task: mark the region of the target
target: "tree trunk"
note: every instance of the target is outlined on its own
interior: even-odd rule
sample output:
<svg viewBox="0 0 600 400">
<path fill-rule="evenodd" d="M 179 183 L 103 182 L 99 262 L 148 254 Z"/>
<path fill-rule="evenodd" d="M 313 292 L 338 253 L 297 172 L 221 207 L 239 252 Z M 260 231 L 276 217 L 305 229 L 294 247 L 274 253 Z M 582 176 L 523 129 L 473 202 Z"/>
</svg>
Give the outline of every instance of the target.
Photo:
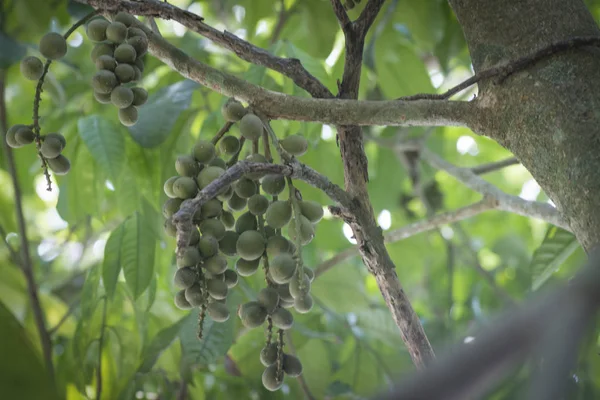
<svg viewBox="0 0 600 400">
<path fill-rule="evenodd" d="M 564 215 L 580 243 L 588 251 L 600 243 L 600 81 L 600 49 L 593 47 L 583 47 L 558 53 L 531 66 L 522 72 L 513 75 L 499 85 L 492 79 L 479 83 L 479 97 L 474 101 L 480 110 L 470 123 L 470 127 L 476 132 L 492 138 L 510 150 L 528 170 Z M 449 0 L 464 31 L 475 71 L 480 71 L 501 62 L 518 59 L 542 47 L 577 36 L 600 36 L 600 31 L 582 0 Z"/>
</svg>

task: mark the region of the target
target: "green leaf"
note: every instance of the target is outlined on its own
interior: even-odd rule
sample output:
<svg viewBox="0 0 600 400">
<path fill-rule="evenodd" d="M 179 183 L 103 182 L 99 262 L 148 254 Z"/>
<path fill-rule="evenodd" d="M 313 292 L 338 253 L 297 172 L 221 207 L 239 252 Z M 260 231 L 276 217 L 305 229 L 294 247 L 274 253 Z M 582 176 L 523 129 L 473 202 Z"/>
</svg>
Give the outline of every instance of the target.
<svg viewBox="0 0 600 400">
<path fill-rule="evenodd" d="M 111 122 L 98 115 L 94 115 L 79 119 L 78 124 L 79 135 L 100 167 L 105 170 L 111 179 L 116 182 L 121 173 L 125 159 L 125 142 L 121 130 Z"/>
<path fill-rule="evenodd" d="M 18 42 L 12 38 L 1 32 L 0 33 L 0 48 L 3 51 L 0 51 L 0 68 L 5 69 L 9 67 L 13 64 L 18 62 L 25 56 L 26 52 L 26 48 Z"/>
<path fill-rule="evenodd" d="M 132 293 L 134 300 L 138 298 L 148 286 L 152 280 L 155 248 L 155 239 L 152 233 L 148 228 L 144 218 L 139 212 L 135 212 L 124 224 L 125 225 L 121 250 L 121 260 L 126 282 Z"/>
<path fill-rule="evenodd" d="M 233 328 L 234 316 L 232 315 L 226 322 L 220 323 L 215 322 L 210 318 L 204 319 L 203 336 L 202 340 L 198 340 L 198 311 L 192 311 L 185 320 L 180 334 L 180 338 L 182 350 L 182 367 L 190 367 L 196 365 L 206 366 L 215 363 L 226 353 L 233 343 Z"/>
<path fill-rule="evenodd" d="M 183 80 L 172 85 L 162 88 L 148 98 L 148 102 L 139 108 L 139 118 L 136 124 L 129 128 L 132 138 L 141 146 L 147 148 L 155 147 L 163 143 L 170 133 L 177 120 L 182 112 L 190 107 L 192 94 L 198 84 L 189 80 Z"/>
<path fill-rule="evenodd" d="M 188 318 L 184 317 L 172 325 L 159 331 L 150 343 L 142 352 L 142 361 L 138 369 L 138 373 L 146 373 L 150 372 L 152 368 L 164 350 L 168 348 L 180 332 L 182 327 Z"/>
<path fill-rule="evenodd" d="M 87 274 L 81 293 L 81 318 L 85 319 L 91 316 L 96 306 L 98 299 L 98 291 L 100 279 L 100 271 L 99 265 L 95 265 L 90 268 Z"/>
<path fill-rule="evenodd" d="M 122 260 L 121 253 L 125 230 L 125 226 L 123 222 L 112 232 L 106 244 L 104 252 L 104 258 L 102 272 L 102 278 L 107 294 L 111 299 L 114 295 L 119 274 L 121 270 Z"/>
<path fill-rule="evenodd" d="M 2 390 L 2 397 L 9 399 L 58 399 L 41 359 L 38 352 L 31 342 L 25 329 L 3 303 L 0 303 L 0 320 L 2 324 L 0 331 L 0 375 L 0 386 Z"/>
<path fill-rule="evenodd" d="M 530 265 L 530 269 L 533 275 L 532 290 L 537 290 L 552 275 L 579 246 L 579 244 L 575 236 L 571 233 L 555 226 L 550 226 L 542 243 L 534 253 Z"/>
</svg>

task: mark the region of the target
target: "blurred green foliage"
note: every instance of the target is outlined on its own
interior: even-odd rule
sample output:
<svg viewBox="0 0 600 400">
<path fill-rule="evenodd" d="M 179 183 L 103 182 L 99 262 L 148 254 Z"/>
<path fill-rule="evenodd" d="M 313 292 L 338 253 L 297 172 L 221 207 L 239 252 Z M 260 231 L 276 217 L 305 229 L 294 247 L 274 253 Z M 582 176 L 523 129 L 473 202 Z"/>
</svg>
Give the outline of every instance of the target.
<svg viewBox="0 0 600 400">
<path fill-rule="evenodd" d="M 70 39 L 67 58 L 53 64 L 44 88 L 41 110 L 42 132 L 60 132 L 68 139 L 66 154 L 74 165 L 69 175 L 53 178 L 53 192 L 47 192 L 38 159 L 30 147 L 14 151 L 39 292 L 49 329 L 67 316 L 52 334 L 59 395 L 70 400 L 95 398 L 98 343 L 106 307 L 102 359 L 103 399 L 176 399 L 184 387 L 189 399 L 259 399 L 304 398 L 299 380 L 287 379 L 282 391 L 271 393 L 262 388 L 259 354 L 265 338 L 261 329 L 246 331 L 236 317 L 223 324 L 207 323 L 204 342 L 196 341 L 196 313 L 183 312 L 173 305 L 174 240 L 162 234 L 160 207 L 165 200 L 161 184 L 175 173 L 174 160 L 199 138 L 210 139 L 224 122 L 219 110 L 225 98 L 183 78 L 148 55 L 142 84 L 150 93 L 149 103 L 141 108 L 139 123 L 128 129 L 119 124 L 115 108 L 96 103 L 88 84 L 94 71 L 90 58 L 91 45 L 81 27 Z M 497 289 L 521 303 L 540 285 L 544 288 L 571 276 L 585 256 L 570 234 L 533 220 L 492 210 L 479 216 L 441 230 L 422 234 L 387 246 L 399 276 L 436 350 L 466 337 L 471 329 L 505 306 Z M 317 399 L 357 399 L 375 393 L 414 368 L 373 279 L 355 256 L 316 279 L 312 290 L 317 305 L 309 315 L 297 315 L 291 339 L 303 363 L 305 384 Z M 387 99 L 420 92 L 442 91 L 470 75 L 470 59 L 460 28 L 445 0 L 389 0 L 378 17 L 367 39 L 360 99 Z M 328 0 L 191 1 L 171 0 L 172 5 L 188 7 L 218 29 L 226 29 L 280 56 L 294 57 L 333 91 L 343 70 L 343 40 Z M 24 55 L 37 55 L 37 41 L 48 30 L 63 32 L 87 11 L 85 6 L 65 0 L 0 0 L 0 63 L 8 125 L 30 121 L 35 84 L 20 77 L 18 62 Z M 24 279 L 5 244 L 0 249 L 0 386 L 4 398 L 51 398 Z M 391 149 L 367 142 L 372 202 L 386 232 L 426 217 L 424 206 L 414 195 L 408 173 Z M 471 167 L 511 156 L 503 147 L 464 128 L 373 128 L 365 128 L 373 138 L 429 135 L 428 146 L 454 164 Z M 162 34 L 175 45 L 204 62 L 273 90 L 301 96 L 308 95 L 279 74 L 247 63 L 175 23 L 157 21 Z M 301 160 L 343 186 L 343 173 L 332 127 L 289 121 L 274 121 L 273 126 L 279 136 L 300 132 L 310 140 L 310 150 Z M 311 268 L 352 245 L 338 219 L 326 218 L 317 226 L 316 239 L 304 249 L 304 259 Z M 595 352 L 596 340 L 590 340 L 571 381 L 574 399 L 600 397 L 600 359 Z M 437 181 L 440 210 L 451 210 L 477 201 L 479 197 L 446 174 L 423 167 L 423 184 Z M 524 168 L 513 166 L 484 176 L 506 192 L 546 201 Z M 0 225 L 8 245 L 19 248 L 13 191 L 3 155 L 0 173 Z M 238 304 L 254 299 L 262 280 L 256 275 L 237 287 L 228 303 L 233 315 Z M 527 376 L 519 374 L 504 382 L 491 399 L 513 398 Z M 304 197 L 329 205 L 327 196 L 299 182 Z M 476 270 L 476 264 L 491 274 L 498 288 L 494 289 Z M 275 37 L 281 3 L 287 11 L 286 21 Z M 600 1 L 586 1 L 595 18 L 600 18 Z M 366 1 L 348 13 L 356 19 Z"/>
</svg>

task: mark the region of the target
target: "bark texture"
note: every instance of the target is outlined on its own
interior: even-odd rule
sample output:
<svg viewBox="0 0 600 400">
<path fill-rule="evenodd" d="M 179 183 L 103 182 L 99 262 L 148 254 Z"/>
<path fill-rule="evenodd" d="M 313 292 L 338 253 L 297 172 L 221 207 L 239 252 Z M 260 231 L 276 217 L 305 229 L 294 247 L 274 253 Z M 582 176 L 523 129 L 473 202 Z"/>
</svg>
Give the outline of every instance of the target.
<svg viewBox="0 0 600 400">
<path fill-rule="evenodd" d="M 557 206 L 581 244 L 588 251 L 600 243 L 600 103 L 600 48 L 584 47 L 559 53 L 511 76 L 499 85 L 492 79 L 479 83 L 479 96 L 473 103 L 480 109 L 479 118 L 471 121 L 471 128 L 478 133 L 491 137 L 514 153 Z M 518 59 L 544 46 L 578 36 L 600 36 L 600 31 L 582 0 L 449 0 L 462 27 L 471 54 L 475 73 L 501 62 Z"/>
</svg>

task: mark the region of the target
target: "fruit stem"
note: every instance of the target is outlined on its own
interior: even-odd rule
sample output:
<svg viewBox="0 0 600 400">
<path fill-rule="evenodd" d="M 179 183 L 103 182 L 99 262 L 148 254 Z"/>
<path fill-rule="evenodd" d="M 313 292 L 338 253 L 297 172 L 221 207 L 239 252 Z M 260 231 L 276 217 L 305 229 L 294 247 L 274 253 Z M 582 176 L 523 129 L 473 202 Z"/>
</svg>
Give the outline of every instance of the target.
<svg viewBox="0 0 600 400">
<path fill-rule="evenodd" d="M 226 122 L 211 140 L 212 144 L 216 146 L 219 141 L 230 129 L 233 125 L 235 123 L 231 122 Z"/>
<path fill-rule="evenodd" d="M 243 137 L 242 136 L 239 140 L 240 144 L 238 151 L 232 156 L 226 164 L 228 168 L 232 166 L 237 163 L 240 154 L 243 149 L 246 139 Z"/>
<path fill-rule="evenodd" d="M 295 253 L 296 265 L 295 275 L 298 280 L 300 290 L 304 289 L 302 249 L 301 226 L 300 216 L 302 215 L 299 202 L 299 191 L 295 187 L 291 178 L 286 176 L 286 180 L 289 191 L 289 198 L 292 205 L 293 217 L 295 221 L 296 239 L 295 241 L 296 249 Z"/>
<path fill-rule="evenodd" d="M 283 380 L 283 357 L 284 353 L 283 352 L 284 342 L 283 337 L 284 331 L 281 329 L 278 330 L 277 353 L 277 371 L 276 376 L 279 383 Z"/>
</svg>

